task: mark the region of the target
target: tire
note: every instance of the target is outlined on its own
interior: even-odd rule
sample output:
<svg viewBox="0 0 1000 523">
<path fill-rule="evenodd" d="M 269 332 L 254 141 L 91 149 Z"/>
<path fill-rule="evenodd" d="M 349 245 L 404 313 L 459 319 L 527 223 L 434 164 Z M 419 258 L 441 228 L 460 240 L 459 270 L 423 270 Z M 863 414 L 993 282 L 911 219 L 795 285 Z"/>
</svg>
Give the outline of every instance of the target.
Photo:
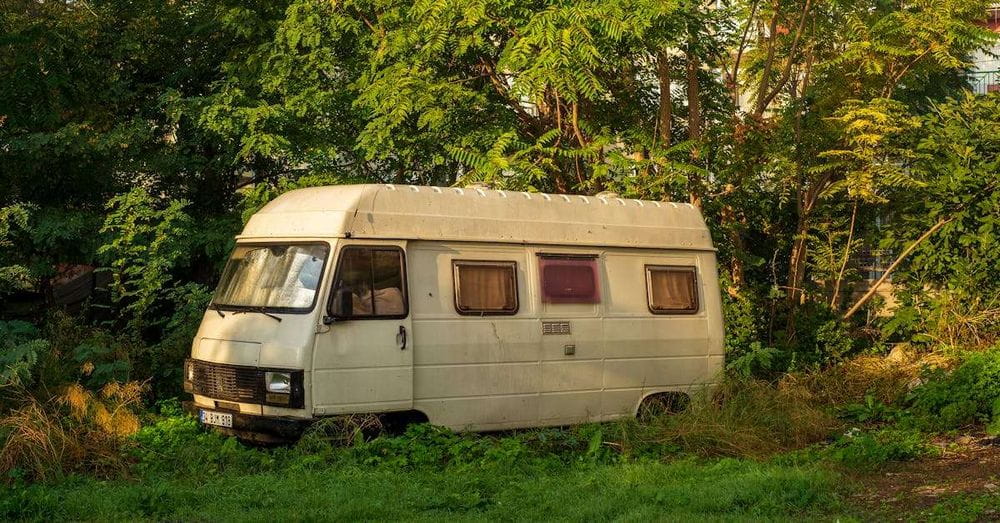
<svg viewBox="0 0 1000 523">
<path fill-rule="evenodd" d="M 678 414 L 685 411 L 689 407 L 691 400 L 688 394 L 681 392 L 664 392 L 650 395 L 643 399 L 637 413 L 637 417 L 640 422 L 649 422 L 661 416 Z"/>
</svg>

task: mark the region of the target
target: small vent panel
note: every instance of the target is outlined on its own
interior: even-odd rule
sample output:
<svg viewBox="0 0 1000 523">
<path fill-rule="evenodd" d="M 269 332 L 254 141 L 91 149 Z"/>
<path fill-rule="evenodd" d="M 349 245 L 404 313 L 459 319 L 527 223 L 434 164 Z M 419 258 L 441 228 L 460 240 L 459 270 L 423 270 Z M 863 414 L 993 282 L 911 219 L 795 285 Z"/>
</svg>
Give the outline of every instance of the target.
<svg viewBox="0 0 1000 523">
<path fill-rule="evenodd" d="M 570 322 L 566 321 L 542 321 L 542 335 L 567 335 L 571 334 Z"/>
</svg>

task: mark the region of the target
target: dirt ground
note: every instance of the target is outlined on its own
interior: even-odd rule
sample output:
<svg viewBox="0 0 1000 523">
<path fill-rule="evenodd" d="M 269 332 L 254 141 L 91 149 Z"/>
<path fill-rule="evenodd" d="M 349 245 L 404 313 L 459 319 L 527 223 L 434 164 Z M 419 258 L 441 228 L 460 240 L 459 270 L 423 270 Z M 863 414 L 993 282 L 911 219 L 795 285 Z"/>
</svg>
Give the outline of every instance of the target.
<svg viewBox="0 0 1000 523">
<path fill-rule="evenodd" d="M 913 462 L 896 464 L 871 475 L 860 475 L 856 478 L 862 487 L 856 495 L 856 501 L 879 520 L 922 520 L 931 508 L 943 501 L 956 497 L 998 495 L 997 507 L 980 510 L 972 519 L 978 521 L 1000 521 L 1000 438 L 992 438 L 979 433 L 934 441 L 941 450 L 940 456 Z"/>
</svg>

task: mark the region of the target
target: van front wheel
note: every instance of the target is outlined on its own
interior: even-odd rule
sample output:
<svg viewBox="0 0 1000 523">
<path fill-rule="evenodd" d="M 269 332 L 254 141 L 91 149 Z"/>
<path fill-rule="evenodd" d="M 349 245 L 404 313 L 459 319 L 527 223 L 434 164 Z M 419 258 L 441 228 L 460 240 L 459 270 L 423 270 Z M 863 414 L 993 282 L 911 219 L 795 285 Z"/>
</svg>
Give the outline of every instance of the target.
<svg viewBox="0 0 1000 523">
<path fill-rule="evenodd" d="M 637 413 L 637 417 L 640 422 L 649 422 L 661 416 L 681 413 L 689 407 L 691 400 L 688 394 L 681 392 L 664 392 L 649 395 L 642 400 Z"/>
</svg>

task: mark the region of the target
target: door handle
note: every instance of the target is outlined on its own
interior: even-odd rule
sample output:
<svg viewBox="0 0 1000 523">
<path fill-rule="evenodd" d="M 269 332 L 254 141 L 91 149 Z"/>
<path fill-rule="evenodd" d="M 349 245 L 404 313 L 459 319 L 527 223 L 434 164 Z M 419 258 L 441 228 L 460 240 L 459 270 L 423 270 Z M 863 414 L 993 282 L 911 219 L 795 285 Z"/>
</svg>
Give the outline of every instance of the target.
<svg viewBox="0 0 1000 523">
<path fill-rule="evenodd" d="M 400 350 L 405 350 L 407 345 L 407 332 L 404 325 L 400 325 L 397 335 L 397 342 L 400 346 Z"/>
</svg>

